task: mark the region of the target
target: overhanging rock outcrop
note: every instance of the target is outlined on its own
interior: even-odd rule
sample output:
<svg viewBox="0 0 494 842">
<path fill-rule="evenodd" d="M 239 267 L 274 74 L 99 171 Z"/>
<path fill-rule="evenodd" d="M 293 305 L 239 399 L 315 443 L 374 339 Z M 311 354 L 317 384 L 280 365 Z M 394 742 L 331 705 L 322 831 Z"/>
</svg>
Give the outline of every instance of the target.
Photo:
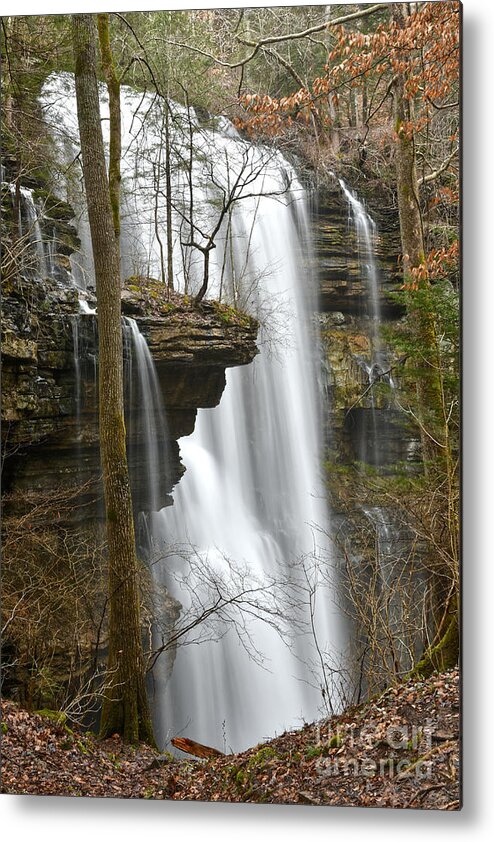
<svg viewBox="0 0 494 842">
<path fill-rule="evenodd" d="M 82 489 L 78 505 L 71 510 L 70 519 L 87 521 L 102 516 L 100 478 L 97 384 L 97 334 L 96 315 L 81 312 L 77 292 L 50 279 L 38 279 L 15 284 L 4 299 L 2 311 L 3 355 L 2 433 L 4 452 L 3 486 L 6 510 L 20 512 L 57 488 L 71 494 L 78 488 Z M 198 407 L 217 407 L 225 386 L 225 368 L 251 363 L 257 353 L 257 322 L 223 305 L 206 302 L 199 308 L 192 308 L 185 299 L 176 295 L 167 300 L 163 284 L 141 282 L 122 292 L 122 312 L 133 315 L 148 343 L 155 362 L 168 422 L 163 434 L 168 454 L 168 470 L 159 480 L 160 506 L 171 504 L 170 492 L 185 470 L 181 462 L 177 440 L 193 432 Z M 135 440 L 128 442 L 135 511 L 146 510 L 148 504 L 145 472 L 142 467 L 144 448 L 139 425 L 128 424 Z M 139 408 L 131 405 L 127 409 L 129 416 Z"/>
</svg>

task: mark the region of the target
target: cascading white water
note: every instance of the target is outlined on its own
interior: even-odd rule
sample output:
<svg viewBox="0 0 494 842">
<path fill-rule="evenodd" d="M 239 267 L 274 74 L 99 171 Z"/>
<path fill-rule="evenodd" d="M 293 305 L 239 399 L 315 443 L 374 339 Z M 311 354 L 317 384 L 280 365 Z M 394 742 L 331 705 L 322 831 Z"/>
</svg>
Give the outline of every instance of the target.
<svg viewBox="0 0 494 842">
<path fill-rule="evenodd" d="M 72 320 L 73 353 L 74 361 L 75 391 L 75 414 L 76 430 L 78 431 L 80 427 L 81 399 L 81 351 L 79 339 L 79 316 L 75 316 Z"/>
<path fill-rule="evenodd" d="M 379 280 L 375 257 L 375 249 L 377 230 L 376 224 L 357 197 L 351 192 L 342 179 L 338 179 L 341 188 L 347 200 L 350 214 L 350 220 L 354 227 L 359 253 L 359 261 L 365 272 L 368 295 L 368 305 L 369 315 L 373 322 L 373 339 L 378 340 L 378 330 L 381 320 Z"/>
<path fill-rule="evenodd" d="M 372 345 L 372 356 L 369 363 L 362 361 L 367 373 L 369 384 L 383 374 L 383 365 L 387 363 L 386 352 L 380 334 L 380 329 L 382 324 L 380 279 L 376 259 L 377 231 L 377 225 L 365 208 L 363 204 L 347 186 L 342 179 L 338 179 L 341 188 L 348 202 L 349 214 L 349 220 L 354 228 L 359 254 L 359 262 L 365 277 L 367 292 L 367 309 L 371 324 L 370 338 Z M 393 389 L 394 385 L 391 373 L 387 371 L 385 380 Z"/>
<path fill-rule="evenodd" d="M 372 561 L 369 585 L 369 603 L 374 613 L 373 620 L 380 635 L 393 641 L 392 650 L 393 656 L 382 655 L 391 675 L 399 662 L 404 673 L 413 666 L 413 652 L 420 640 L 422 594 L 427 586 L 420 571 L 415 568 L 410 547 L 410 538 L 404 524 L 397 521 L 392 509 L 361 502 L 360 508 L 368 523 L 369 535 L 375 535 L 370 557 Z M 360 263 L 367 293 L 367 313 L 370 323 L 369 337 L 371 346 L 370 359 L 359 358 L 359 362 L 366 375 L 369 388 L 378 382 L 387 384 L 391 390 L 391 406 L 393 406 L 395 384 L 392 377 L 387 349 L 381 337 L 380 279 L 376 261 L 377 226 L 362 203 L 346 185 L 343 180 L 339 179 L 340 186 L 348 202 L 349 222 L 353 226 L 358 247 Z M 378 470 L 389 465 L 386 420 L 386 408 L 377 408 L 372 387 L 367 397 L 371 409 L 364 409 L 361 421 L 359 459 L 365 463 L 370 463 Z M 414 625 L 417 630 L 416 637 L 409 634 Z M 362 582 L 368 573 L 362 571 Z M 355 561 L 360 564 L 362 559 L 355 557 Z"/>
<path fill-rule="evenodd" d="M 317 560 L 328 552 L 327 539 L 319 530 L 328 530 L 328 517 L 319 470 L 320 462 L 319 420 L 314 371 L 314 345 L 310 338 L 306 290 L 313 282 L 300 246 L 309 247 L 303 198 L 292 205 L 286 197 L 283 202 L 262 198 L 250 259 L 260 270 L 266 266 L 274 267 L 258 295 L 273 298 L 286 314 L 286 333 L 276 356 L 264 349 L 249 368 L 230 370 L 220 407 L 200 411 L 193 436 L 180 442 L 187 473 L 175 491 L 173 508 L 161 511 L 153 531 L 164 543 L 188 545 L 192 557 L 187 560 L 187 549 L 162 566 L 161 575 L 169 590 L 193 616 L 214 601 L 216 575 L 223 580 L 229 569 L 248 571 L 246 584 L 238 576 L 230 582 L 229 597 L 245 588 L 261 588 L 271 580 L 305 585 L 303 564 L 312 578 Z M 324 679 L 316 662 L 315 640 L 310 635 L 310 610 L 308 604 L 292 618 L 306 622 L 305 635 L 294 634 L 287 645 L 269 623 L 284 625 L 286 606 L 270 604 L 262 619 L 247 618 L 248 628 L 244 633 L 241 599 L 238 616 L 221 642 L 179 648 L 173 672 L 162 696 L 161 735 L 163 740 L 184 731 L 211 744 L 239 750 L 271 734 L 317 716 Z M 338 651 L 342 645 L 341 622 L 332 602 L 332 594 L 320 583 L 315 630 L 321 647 Z M 251 657 L 260 651 L 264 671 Z M 311 675 L 310 662 L 317 672 Z"/>
<path fill-rule="evenodd" d="M 54 227 L 51 239 L 47 241 L 46 245 L 47 249 L 47 269 L 49 277 L 54 277 L 56 269 L 55 260 L 56 253 L 57 247 L 57 242 L 56 231 Z"/>
<path fill-rule="evenodd" d="M 366 290 L 367 314 L 369 321 L 370 359 L 359 357 L 357 361 L 365 373 L 368 385 L 372 387 L 377 382 L 386 383 L 393 391 L 395 386 L 392 376 L 387 351 L 381 337 L 382 318 L 380 300 L 381 294 L 379 273 L 376 260 L 377 225 L 365 208 L 363 204 L 347 186 L 342 179 L 338 179 L 342 192 L 347 200 L 349 212 L 349 222 L 353 227 L 358 249 L 359 262 L 364 278 L 364 289 Z M 361 461 L 365 462 L 367 453 L 376 455 L 378 433 L 374 389 L 370 388 L 369 396 L 370 404 L 370 430 L 364 426 L 360 451 Z"/>
<path fill-rule="evenodd" d="M 48 266 L 45 253 L 42 233 L 39 218 L 39 214 L 35 204 L 32 190 L 21 185 L 19 189 L 20 196 L 19 215 L 18 225 L 20 238 L 26 237 L 31 245 L 32 255 L 27 260 L 25 251 L 23 248 L 21 263 L 28 268 L 29 273 L 39 277 L 44 278 L 49 276 Z M 16 185 L 12 182 L 9 187 L 13 200 L 16 194 Z"/>
<path fill-rule="evenodd" d="M 321 474 L 320 420 L 314 359 L 318 341 L 311 326 L 315 289 L 306 196 L 293 168 L 278 152 L 243 141 L 227 120 L 218 120 L 214 129 L 203 129 L 189 110 L 173 104 L 173 131 L 174 258 L 176 287 L 193 295 L 201 283 L 204 257 L 193 241 L 205 245 L 228 199 L 234 194 L 211 250 L 209 294 L 240 304 L 260 319 L 259 356 L 250 367 L 231 369 L 219 408 L 199 411 L 194 434 L 179 442 L 186 473 L 174 492 L 174 505 L 150 516 L 151 565 L 158 584 L 164 585 L 183 608 L 173 632 L 180 638 L 170 678 L 159 659 L 155 670 L 155 720 L 161 745 L 183 731 L 202 742 L 237 750 L 317 716 L 322 708 L 338 705 L 331 669 L 344 646 L 344 624 L 334 602 L 336 584 L 328 538 L 328 514 Z M 152 274 L 164 280 L 162 254 L 166 209 L 155 206 L 157 165 L 162 144 L 162 112 L 152 110 L 151 98 L 123 89 L 122 267 L 125 274 Z M 71 160 L 77 148 L 73 79 L 64 74 L 49 79 L 41 101 L 50 124 L 63 126 L 62 152 L 67 151 L 67 138 L 72 135 Z M 138 330 L 129 321 L 139 369 L 144 408 L 157 390 Z M 156 430 L 144 425 L 149 464 L 159 465 L 159 455 L 152 452 Z M 88 277 L 92 269 L 83 254 L 78 259 Z M 161 630 L 158 622 L 155 641 L 159 646 Z"/>
<path fill-rule="evenodd" d="M 48 279 L 63 287 L 67 285 L 77 287 L 82 313 L 94 313 L 84 298 L 86 284 L 77 257 L 70 257 L 71 269 L 67 268 L 63 252 L 63 238 L 57 237 L 57 224 L 46 215 L 42 203 L 34 200 L 35 191 L 22 185 L 18 185 L 14 182 L 1 181 L 2 188 L 10 191 L 13 207 L 17 205 L 17 221 L 19 241 L 16 245 L 18 252 L 18 262 L 21 269 L 29 277 L 40 280 Z M 91 243 L 90 238 L 83 244 L 91 253 Z M 51 233 L 48 238 L 45 231 L 51 228 Z"/>
<path fill-rule="evenodd" d="M 134 319 L 125 316 L 124 323 L 124 337 L 127 330 L 130 334 L 128 367 L 126 380 L 128 416 L 127 423 L 129 439 L 142 447 L 144 457 L 139 460 L 139 470 L 144 471 L 146 475 L 146 510 L 152 513 L 158 510 L 160 503 L 160 474 L 166 471 L 167 460 L 166 441 L 168 437 L 166 416 L 154 364 L 146 341 Z M 137 394 L 133 393 L 134 387 L 133 369 L 135 369 Z M 134 411 L 137 405 L 138 411 Z"/>
</svg>

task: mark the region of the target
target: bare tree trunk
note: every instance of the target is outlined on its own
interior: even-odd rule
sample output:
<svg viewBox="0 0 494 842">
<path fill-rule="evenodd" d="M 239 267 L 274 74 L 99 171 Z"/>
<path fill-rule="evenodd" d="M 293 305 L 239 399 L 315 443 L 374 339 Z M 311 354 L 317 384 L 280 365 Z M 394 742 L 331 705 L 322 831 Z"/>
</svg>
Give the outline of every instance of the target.
<svg viewBox="0 0 494 842">
<path fill-rule="evenodd" d="M 421 351 L 420 369 L 416 387 L 425 475 L 432 469 L 449 488 L 448 499 L 451 504 L 454 485 L 454 472 L 442 381 L 440 352 L 436 321 L 430 298 L 430 284 L 426 276 L 421 285 L 420 299 L 411 292 L 408 303 L 408 311 L 413 323 Z M 404 284 L 413 284 L 413 270 L 423 268 L 426 262 L 413 129 L 413 109 L 405 91 L 405 74 L 399 74 L 393 84 L 393 112 L 396 136 L 396 175 L 403 261 Z M 435 637 L 416 669 L 424 675 L 435 668 L 452 666 L 457 661 L 459 644 L 458 623 L 458 593 L 455 585 L 450 591 L 449 570 L 440 575 L 434 575 L 432 584 L 435 598 L 434 614 L 440 618 L 435 630 Z M 402 27 L 408 14 L 407 4 L 392 3 L 393 19 Z M 456 542 L 456 524 L 451 522 L 452 540 Z M 452 513 L 448 510 L 448 520 Z"/>
<path fill-rule="evenodd" d="M 23 167 L 22 144 L 23 128 L 22 121 L 25 108 L 24 101 L 24 81 L 23 76 L 25 72 L 22 28 L 23 22 L 21 17 L 4 18 L 2 29 L 2 52 L 1 59 L 4 70 L 3 89 L 5 116 L 4 131 L 8 131 L 11 135 L 15 152 L 15 188 L 13 209 L 14 213 L 14 228 L 16 240 L 20 242 L 22 238 L 20 181 Z"/>
<path fill-rule="evenodd" d="M 166 224 L 167 246 L 167 280 L 168 292 L 174 289 L 173 264 L 173 242 L 172 219 L 172 202 L 171 179 L 171 153 L 170 130 L 170 111 L 168 99 L 165 104 L 165 168 L 166 190 Z"/>
<path fill-rule="evenodd" d="M 99 356 L 99 420 L 101 457 L 105 500 L 108 549 L 109 600 L 110 605 L 108 675 L 101 721 L 101 736 L 107 736 L 116 732 L 129 742 L 145 741 L 154 743 L 145 685 L 145 674 L 140 625 L 138 574 L 132 506 L 126 451 L 126 439 L 124 417 L 122 335 L 120 295 L 120 273 L 101 127 L 96 68 L 96 28 L 92 15 L 74 15 L 72 19 L 75 62 L 76 94 L 84 177 L 95 269 L 98 308 Z"/>
<path fill-rule="evenodd" d="M 396 136 L 396 177 L 403 261 L 403 272 L 405 284 L 413 284 L 413 270 L 423 268 L 426 262 L 415 152 L 415 147 L 410 104 L 405 93 L 405 75 L 397 75 L 393 87 L 393 112 Z M 423 300 L 418 308 L 411 297 L 409 303 L 409 312 L 415 323 L 418 337 L 422 340 L 424 351 L 421 376 L 417 380 L 418 403 L 423 421 L 421 430 L 423 454 L 426 470 L 429 463 L 438 457 L 440 451 L 435 440 L 437 429 L 432 429 L 435 414 L 440 414 L 441 394 L 439 375 L 438 341 L 434 316 L 432 310 Z M 402 4 L 393 3 L 393 18 L 402 26 L 406 18 L 406 9 Z M 429 287 L 427 279 L 424 283 L 424 295 Z"/>
<path fill-rule="evenodd" d="M 160 233 L 159 214 L 159 205 L 161 178 L 162 148 L 161 142 L 158 149 L 158 159 L 152 162 L 153 172 L 154 209 L 154 232 L 158 243 L 160 255 L 160 260 L 161 280 L 165 283 L 166 274 L 165 270 L 164 249 Z M 161 138 L 163 134 L 164 122 L 164 116 L 162 115 L 160 134 Z"/>
<path fill-rule="evenodd" d="M 121 174 L 120 170 L 121 150 L 121 117 L 120 94 L 120 82 L 116 74 L 111 47 L 109 29 L 109 14 L 97 14 L 99 38 L 103 70 L 108 90 L 109 100 L 110 126 L 109 165 L 108 173 L 110 197 L 115 237 L 119 255 L 120 249 L 120 196 Z"/>
<path fill-rule="evenodd" d="M 413 134 L 409 128 L 409 116 L 404 90 L 404 77 L 398 77 L 395 81 L 393 88 L 393 109 L 395 129 L 397 139 L 396 150 L 396 174 L 401 237 L 403 252 L 403 269 L 405 281 L 411 281 L 410 270 L 424 264 L 425 258 L 420 207 L 418 193 L 418 185 Z"/>
<path fill-rule="evenodd" d="M 331 149 L 334 155 L 338 156 L 340 152 L 340 136 L 338 128 L 340 124 L 339 115 L 339 108 L 337 100 L 331 92 L 328 96 L 328 105 L 331 122 L 329 133 L 329 137 Z"/>
<path fill-rule="evenodd" d="M 194 300 L 194 304 L 199 304 L 202 300 L 207 291 L 208 287 L 209 279 L 209 265 L 210 251 L 214 246 L 212 245 L 200 250 L 203 252 L 204 259 L 203 270 L 203 278 L 201 286 Z"/>
</svg>

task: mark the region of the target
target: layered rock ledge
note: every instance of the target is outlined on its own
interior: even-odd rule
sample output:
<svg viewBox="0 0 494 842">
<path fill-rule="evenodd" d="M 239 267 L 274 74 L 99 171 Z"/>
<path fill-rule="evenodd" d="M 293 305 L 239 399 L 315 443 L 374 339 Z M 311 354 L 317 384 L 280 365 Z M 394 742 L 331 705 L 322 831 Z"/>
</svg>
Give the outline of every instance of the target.
<svg viewBox="0 0 494 842">
<path fill-rule="evenodd" d="M 320 276 L 320 309 L 324 312 L 340 312 L 362 317 L 367 311 L 368 292 L 361 268 L 362 261 L 354 228 L 349 219 L 348 203 L 336 178 L 330 180 L 319 189 L 317 211 L 314 229 L 318 259 L 318 269 Z M 377 218 L 378 226 L 376 242 L 376 260 L 380 281 L 379 307 L 384 318 L 394 318 L 402 314 L 401 308 L 393 298 L 393 294 L 402 284 L 399 261 L 400 247 L 398 212 L 385 213 L 372 206 L 372 217 Z"/>
<path fill-rule="evenodd" d="M 5 458 L 3 480 L 7 509 L 22 507 L 21 499 L 28 493 L 31 502 L 53 489 L 91 488 L 80 516 L 85 519 L 102 515 L 94 489 L 100 474 L 97 399 L 97 327 L 95 314 L 81 312 L 77 291 L 51 279 L 24 280 L 12 286 L 3 302 L 2 322 L 3 356 L 2 435 Z M 162 284 L 135 279 L 122 293 L 122 312 L 135 319 L 147 341 L 155 363 L 167 417 L 167 427 L 161 431 L 168 454 L 168 472 L 159 478 L 160 505 L 171 504 L 170 492 L 185 470 L 180 460 L 177 439 L 193 432 L 198 407 L 217 407 L 224 389 L 226 368 L 251 363 L 258 351 L 256 344 L 257 322 L 221 304 L 206 302 L 199 308 L 193 308 L 186 299 L 174 294 L 169 300 Z M 131 402 L 127 409 L 131 436 L 129 454 L 136 510 L 145 510 L 147 506 L 142 425 L 132 423 L 132 416 L 139 408 Z"/>
</svg>

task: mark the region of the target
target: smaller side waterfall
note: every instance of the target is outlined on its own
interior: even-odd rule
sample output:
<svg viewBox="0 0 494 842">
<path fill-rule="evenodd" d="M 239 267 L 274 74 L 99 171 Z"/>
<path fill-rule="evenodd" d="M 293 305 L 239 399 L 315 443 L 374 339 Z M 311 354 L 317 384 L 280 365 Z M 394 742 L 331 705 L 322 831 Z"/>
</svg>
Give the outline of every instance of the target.
<svg viewBox="0 0 494 842">
<path fill-rule="evenodd" d="M 398 523 L 395 512 L 384 507 L 363 505 L 362 510 L 375 535 L 375 560 L 369 580 L 369 598 L 375 612 L 374 620 L 383 640 L 388 640 L 388 645 L 382 649 L 387 652 L 387 666 L 390 676 L 396 671 L 403 673 L 412 668 L 414 659 L 422 647 L 424 594 L 428 588 L 427 576 L 416 553 L 411 550 L 411 536 L 403 523 Z"/>
<path fill-rule="evenodd" d="M 25 188 L 21 188 L 21 194 L 23 195 L 25 210 L 27 218 L 28 230 L 29 236 L 34 246 L 36 255 L 37 263 L 36 271 L 42 277 L 48 277 L 48 270 L 44 247 L 43 237 L 39 220 L 39 214 L 34 201 L 32 191 Z"/>
<path fill-rule="evenodd" d="M 19 214 L 18 223 L 19 236 L 22 242 L 23 238 L 27 239 L 28 246 L 22 246 L 21 266 L 31 276 L 43 278 L 48 277 L 49 273 L 40 221 L 40 214 L 35 203 L 32 190 L 21 185 L 19 189 L 20 201 L 18 210 Z M 10 182 L 9 187 L 14 205 L 15 204 L 17 191 L 16 184 Z"/>
<path fill-rule="evenodd" d="M 368 684 L 367 689 L 376 690 L 400 674 L 405 674 L 413 665 L 414 654 L 420 644 L 423 598 L 426 587 L 420 556 L 404 517 L 382 503 L 382 498 L 364 478 L 361 490 L 355 489 L 357 500 L 355 510 L 342 528 L 347 554 L 348 569 L 347 576 L 353 611 L 358 618 L 355 630 L 356 647 L 366 656 L 360 656 Z M 360 315 L 354 315 L 358 331 L 367 339 L 367 349 L 352 357 L 362 373 L 361 394 L 345 415 L 346 430 L 351 439 L 354 460 L 361 467 L 363 478 L 369 468 L 381 474 L 396 474 L 402 463 L 412 461 L 404 444 L 411 434 L 396 395 L 396 382 L 392 375 L 393 361 L 392 349 L 387 347 L 382 335 L 383 320 L 381 280 L 377 258 L 378 235 L 377 226 L 363 204 L 341 179 L 337 179 L 348 204 L 348 220 L 350 231 L 356 243 L 364 300 Z"/>
<path fill-rule="evenodd" d="M 74 400 L 77 437 L 79 439 L 86 400 L 85 390 L 89 389 L 97 401 L 97 379 L 98 375 L 97 356 L 98 339 L 97 322 L 93 312 L 81 307 L 81 312 L 70 317 L 71 323 L 73 354 L 74 382 Z"/>
<path fill-rule="evenodd" d="M 377 227 L 374 221 L 364 208 L 364 206 L 348 188 L 343 180 L 339 178 L 339 183 L 348 203 L 349 211 L 349 221 L 354 225 L 359 253 L 359 261 L 364 271 L 368 294 L 368 313 L 373 325 L 373 338 L 376 343 L 378 339 L 378 330 L 381 320 L 379 278 L 375 258 L 375 246 L 377 231 Z"/>
<path fill-rule="evenodd" d="M 126 400 L 128 445 L 131 480 L 134 487 L 138 486 L 137 498 L 138 507 L 141 511 L 140 524 L 146 535 L 145 542 L 150 543 L 152 533 L 147 522 L 163 505 L 163 489 L 168 472 L 168 454 L 167 449 L 168 427 L 159 384 L 153 360 L 146 341 L 134 319 L 125 316 L 123 324 L 126 353 Z"/>
<path fill-rule="evenodd" d="M 392 375 L 389 355 L 381 336 L 382 318 L 380 298 L 381 294 L 380 277 L 376 259 L 377 228 L 376 224 L 359 199 L 355 196 L 342 179 L 338 179 L 341 189 L 348 203 L 349 215 L 349 224 L 353 226 L 357 243 L 358 255 L 366 292 L 366 314 L 369 320 L 370 355 L 366 358 L 362 354 L 354 358 L 364 374 L 364 381 L 368 387 L 366 402 L 370 408 L 359 418 L 361 447 L 360 448 L 360 461 L 378 466 L 385 455 L 382 451 L 382 434 L 377 413 L 376 399 L 374 386 L 380 383 L 389 387 L 390 395 L 388 402 L 390 406 L 394 404 L 394 393 L 395 385 Z"/>
<path fill-rule="evenodd" d="M 47 268 L 49 277 L 54 277 L 56 272 L 56 267 L 55 258 L 57 251 L 57 242 L 56 231 L 54 227 L 51 238 L 46 242 L 47 262 Z"/>
<path fill-rule="evenodd" d="M 2 192 L 9 194 L 16 219 L 17 236 L 15 240 L 14 249 L 17 265 L 26 278 L 33 280 L 51 281 L 61 288 L 75 288 L 81 293 L 85 288 L 81 274 L 77 272 L 77 252 L 80 242 L 75 227 L 67 221 L 72 219 L 71 208 L 60 200 L 60 207 L 55 193 L 50 194 L 50 200 L 46 205 L 36 197 L 36 190 L 14 182 L 1 182 Z M 81 312 L 91 312 L 86 310 L 81 307 Z M 90 240 L 87 245 L 91 248 Z"/>
<path fill-rule="evenodd" d="M 78 432 L 80 425 L 81 403 L 81 351 L 79 337 L 79 316 L 74 316 L 72 320 L 73 353 L 74 357 L 75 396 L 75 408 L 76 428 Z"/>
<path fill-rule="evenodd" d="M 377 381 L 383 379 L 393 388 L 394 384 L 389 372 L 389 366 L 386 351 L 380 333 L 382 323 L 380 278 L 376 259 L 377 225 L 365 208 L 363 204 L 349 189 L 343 180 L 339 178 L 339 184 L 348 202 L 349 214 L 349 224 L 353 225 L 357 242 L 359 262 L 361 267 L 367 293 L 367 313 L 370 323 L 371 357 L 369 362 L 362 361 L 370 385 Z"/>
</svg>

